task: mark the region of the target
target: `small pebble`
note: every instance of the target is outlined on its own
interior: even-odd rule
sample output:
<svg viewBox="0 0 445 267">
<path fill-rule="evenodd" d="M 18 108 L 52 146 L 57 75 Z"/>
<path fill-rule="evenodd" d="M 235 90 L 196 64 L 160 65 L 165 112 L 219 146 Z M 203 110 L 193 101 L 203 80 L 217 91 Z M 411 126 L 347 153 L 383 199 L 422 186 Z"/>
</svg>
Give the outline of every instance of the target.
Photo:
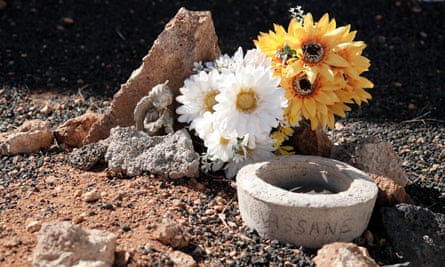
<svg viewBox="0 0 445 267">
<path fill-rule="evenodd" d="M 108 203 L 102 203 L 98 205 L 101 209 L 112 210 L 114 210 L 114 208 L 112 204 Z"/>
<path fill-rule="evenodd" d="M 26 225 L 26 228 L 27 232 L 32 233 L 39 231 L 41 227 L 42 226 L 40 221 L 34 220 L 33 221 L 29 221 Z"/>
<path fill-rule="evenodd" d="M 126 232 L 127 232 L 131 231 L 131 227 L 129 225 L 125 224 L 122 225 L 122 230 Z"/>
<path fill-rule="evenodd" d="M 88 202 L 92 202 L 97 200 L 100 199 L 100 195 L 97 191 L 93 190 L 94 191 L 89 191 L 84 194 L 83 195 L 82 199 L 84 200 L 82 201 Z"/>
<path fill-rule="evenodd" d="M 64 17 L 63 19 L 63 23 L 67 25 L 71 25 L 74 24 L 74 19 L 70 17 Z"/>
</svg>

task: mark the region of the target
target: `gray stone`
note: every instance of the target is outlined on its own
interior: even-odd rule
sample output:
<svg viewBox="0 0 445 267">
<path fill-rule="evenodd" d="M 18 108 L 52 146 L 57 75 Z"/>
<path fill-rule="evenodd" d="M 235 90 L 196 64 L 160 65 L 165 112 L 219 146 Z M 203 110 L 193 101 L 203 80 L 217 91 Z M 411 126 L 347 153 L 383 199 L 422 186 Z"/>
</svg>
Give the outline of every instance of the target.
<svg viewBox="0 0 445 267">
<path fill-rule="evenodd" d="M 428 209 L 407 204 L 399 204 L 394 207 L 385 207 L 380 210 L 382 217 L 383 227 L 387 234 L 388 238 L 395 250 L 405 261 L 408 261 L 412 264 L 409 266 L 442 266 L 445 261 L 445 215 L 440 213 L 434 213 Z"/>
<path fill-rule="evenodd" d="M 70 153 L 69 158 L 69 162 L 72 166 L 81 170 L 89 170 L 93 168 L 99 162 L 104 159 L 105 154 L 107 150 L 107 145 L 106 145 L 99 142 L 95 143 L 89 144 L 80 148 L 76 148 Z"/>
<path fill-rule="evenodd" d="M 42 225 L 41 229 L 37 234 L 38 243 L 33 253 L 33 267 L 111 267 L 114 261 L 114 255 L 116 247 L 116 238 L 114 234 L 96 230 L 84 230 L 78 225 L 73 225 L 69 222 L 49 222 Z"/>
<path fill-rule="evenodd" d="M 190 11 L 182 7 L 170 22 L 165 27 L 162 33 L 158 36 L 148 54 L 143 59 L 142 65 L 132 73 L 128 81 L 122 85 L 119 91 L 115 94 L 109 110 L 101 120 L 94 124 L 86 139 L 84 141 L 86 144 L 96 142 L 109 136 L 111 128 L 118 126 L 126 127 L 134 124 L 133 115 L 133 111 L 138 101 L 143 97 L 147 95 L 154 86 L 163 82 L 169 80 L 168 84 L 173 93 L 174 97 L 180 95 L 179 88 L 182 87 L 185 79 L 192 74 L 193 63 L 200 61 L 211 61 L 217 58 L 220 54 L 220 50 L 218 44 L 218 38 L 215 31 L 210 11 Z M 179 104 L 175 101 L 171 107 L 172 115 L 175 111 Z"/>
<path fill-rule="evenodd" d="M 144 171 L 172 178 L 191 177 L 197 177 L 199 174 L 199 167 L 200 157 L 194 150 L 191 138 L 187 130 L 182 129 L 170 134 L 162 136 L 150 136 L 144 132 L 136 130 L 134 127 L 116 127 L 111 130 L 111 134 L 109 140 L 109 146 L 105 156 L 110 168 L 117 171 L 122 171 L 129 175 L 139 175 Z"/>
<path fill-rule="evenodd" d="M 310 248 L 318 248 L 325 244 L 337 241 L 348 242 L 361 235 L 368 225 L 376 199 L 378 190 L 374 182 L 363 172 L 349 165 L 332 159 L 315 156 L 306 156 L 294 155 L 277 157 L 268 161 L 245 166 L 238 173 L 236 178 L 239 207 L 241 216 L 248 226 L 257 230 L 260 235 L 266 238 L 292 243 Z"/>
<path fill-rule="evenodd" d="M 53 136 L 50 129 L 49 122 L 37 119 L 24 122 L 21 126 L 14 130 L 4 133 L 0 133 L 0 155 L 13 155 L 21 153 L 28 153 L 37 152 L 42 149 L 46 149 L 50 147 L 53 140 Z"/>
</svg>

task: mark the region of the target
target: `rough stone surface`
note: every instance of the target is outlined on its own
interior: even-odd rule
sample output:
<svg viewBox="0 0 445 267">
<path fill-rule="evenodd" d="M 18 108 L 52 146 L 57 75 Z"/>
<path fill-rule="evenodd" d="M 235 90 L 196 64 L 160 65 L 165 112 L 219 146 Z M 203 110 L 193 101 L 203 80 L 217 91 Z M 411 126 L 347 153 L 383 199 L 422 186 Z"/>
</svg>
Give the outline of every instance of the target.
<svg viewBox="0 0 445 267">
<path fill-rule="evenodd" d="M 193 63 L 199 61 L 208 61 L 213 60 L 220 55 L 220 51 L 210 11 L 189 11 L 182 7 L 167 25 L 154 43 L 147 56 L 144 57 L 142 65 L 132 73 L 128 81 L 122 85 L 119 91 L 115 94 L 110 108 L 103 118 L 94 125 L 85 141 L 87 143 L 96 142 L 109 136 L 111 127 L 120 126 L 124 127 L 134 125 L 133 111 L 138 101 L 143 97 L 147 95 L 154 86 L 163 82 L 169 79 L 169 86 L 172 90 L 175 97 L 179 94 L 179 89 L 183 84 L 183 82 L 192 72 Z M 174 115 L 178 105 L 176 102 L 171 107 Z"/>
<path fill-rule="evenodd" d="M 186 247 L 189 245 L 189 238 L 187 234 L 183 229 L 181 225 L 175 222 L 168 219 L 164 219 L 156 228 L 154 233 L 154 237 L 162 243 L 162 244 L 171 246 L 171 247 L 176 249 Z"/>
<path fill-rule="evenodd" d="M 13 155 L 21 153 L 28 153 L 37 152 L 41 149 L 46 149 L 50 147 L 53 140 L 53 136 L 51 132 L 49 122 L 37 119 L 33 120 L 27 121 L 15 130 L 0 134 L 0 155 Z"/>
<path fill-rule="evenodd" d="M 183 129 L 179 130 L 174 133 L 162 136 L 155 136 L 151 137 L 147 134 L 141 131 L 137 131 L 134 127 L 116 127 L 111 130 L 111 134 L 109 140 L 109 146 L 104 159 L 108 160 L 108 165 L 111 169 L 124 172 L 128 175 L 138 175 L 145 171 L 155 174 L 166 176 L 170 178 L 195 177 L 199 176 L 199 156 L 194 150 L 191 138 L 187 130 Z"/>
<path fill-rule="evenodd" d="M 403 203 L 413 204 L 413 200 L 411 198 L 406 192 L 404 188 L 393 180 L 389 178 L 382 176 L 378 176 L 370 173 L 370 176 L 376 183 L 379 189 L 377 200 L 377 204 L 383 206 L 392 206 L 396 204 Z"/>
<path fill-rule="evenodd" d="M 82 115 L 68 120 L 54 131 L 54 135 L 59 145 L 63 146 L 78 147 L 82 147 L 84 143 L 84 139 L 87 135 L 90 129 L 95 122 L 101 119 L 103 115 L 91 112 L 88 112 Z"/>
<path fill-rule="evenodd" d="M 81 170 L 89 170 L 102 160 L 103 160 L 108 147 L 108 146 L 102 143 L 98 142 L 96 143 L 92 143 L 84 146 L 80 148 L 76 148 L 70 153 L 69 158 L 69 162 L 72 166 L 77 168 Z"/>
<path fill-rule="evenodd" d="M 317 252 L 317 256 L 314 257 L 313 260 L 316 265 L 321 267 L 336 266 L 343 266 L 366 267 L 377 267 L 379 266 L 369 255 L 366 248 L 360 247 L 353 243 L 335 242 L 324 246 Z"/>
<path fill-rule="evenodd" d="M 96 230 L 83 230 L 79 225 L 73 225 L 69 222 L 51 222 L 43 224 L 41 230 L 37 233 L 38 243 L 34 251 L 33 258 L 33 267 L 111 267 L 114 261 L 114 254 L 116 247 L 116 238 L 114 234 Z"/>
<path fill-rule="evenodd" d="M 172 252 L 171 252 L 168 254 L 170 259 L 172 260 L 175 265 L 175 266 L 188 267 L 193 267 L 197 266 L 197 264 L 193 257 L 181 251 L 176 250 Z"/>
<path fill-rule="evenodd" d="M 442 266 L 445 261 L 445 215 L 440 213 L 434 213 L 427 209 L 420 207 L 407 204 L 399 204 L 394 207 L 385 207 L 380 210 L 382 216 L 383 226 L 394 249 L 403 258 L 402 260 L 411 262 L 411 266 Z"/>
<path fill-rule="evenodd" d="M 334 146 L 332 150 L 331 157 L 345 162 L 370 174 L 387 177 L 393 180 L 398 184 L 403 187 L 407 184 L 408 178 L 404 170 L 400 164 L 399 158 L 393 149 L 391 143 L 372 138 L 364 139 L 355 144 L 346 144 L 338 146 Z"/>
</svg>

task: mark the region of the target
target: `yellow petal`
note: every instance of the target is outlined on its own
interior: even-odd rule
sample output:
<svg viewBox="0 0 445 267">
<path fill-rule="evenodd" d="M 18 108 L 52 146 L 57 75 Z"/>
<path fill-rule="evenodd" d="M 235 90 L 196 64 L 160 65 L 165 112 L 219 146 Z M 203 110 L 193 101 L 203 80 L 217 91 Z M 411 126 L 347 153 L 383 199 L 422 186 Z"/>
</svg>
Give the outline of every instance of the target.
<svg viewBox="0 0 445 267">
<path fill-rule="evenodd" d="M 307 79 L 311 82 L 309 83 L 314 84 L 318 74 L 318 68 L 306 68 L 305 73 L 307 77 Z"/>
<path fill-rule="evenodd" d="M 339 55 L 334 53 L 330 53 L 327 57 L 325 62 L 333 66 L 340 67 L 345 67 L 349 65 L 349 64 L 344 58 Z"/>
<path fill-rule="evenodd" d="M 317 33 L 321 34 L 328 31 L 329 29 L 329 16 L 326 12 L 318 22 L 316 25 L 316 29 Z"/>
<path fill-rule="evenodd" d="M 318 112 L 324 117 L 325 116 L 328 114 L 328 110 L 326 105 L 321 103 L 322 104 L 317 105 Z"/>
<path fill-rule="evenodd" d="M 311 98 L 305 98 L 303 101 L 303 106 L 310 116 L 310 118 L 311 118 L 315 117 L 316 113 L 316 102 Z"/>
<path fill-rule="evenodd" d="M 304 26 L 305 30 L 311 30 L 313 27 L 313 18 L 311 13 L 308 13 L 304 18 Z"/>
<path fill-rule="evenodd" d="M 328 121 L 327 124 L 329 128 L 333 129 L 335 124 L 335 120 L 333 115 L 332 114 L 328 116 L 327 117 Z"/>
<path fill-rule="evenodd" d="M 359 84 L 361 88 L 374 88 L 374 84 L 371 81 L 364 77 L 359 77 Z"/>
<path fill-rule="evenodd" d="M 328 64 L 321 64 L 320 69 L 320 74 L 324 77 L 329 80 L 333 80 L 334 78 L 334 73 L 332 69 L 330 68 Z"/>
<path fill-rule="evenodd" d="M 322 90 L 320 90 L 317 95 L 317 101 L 323 104 L 328 105 L 334 103 L 335 101 L 335 94 L 331 93 L 333 94 L 331 95 Z M 332 97 L 333 95 L 334 97 Z"/>
<path fill-rule="evenodd" d="M 315 118 L 313 118 L 310 120 L 311 124 L 311 128 L 314 132 L 318 127 L 319 125 L 319 121 Z"/>
<path fill-rule="evenodd" d="M 300 73 L 304 71 L 304 69 L 301 65 L 299 61 L 297 61 L 287 66 L 286 74 L 286 78 L 291 78 L 295 76 L 300 74 Z"/>
</svg>

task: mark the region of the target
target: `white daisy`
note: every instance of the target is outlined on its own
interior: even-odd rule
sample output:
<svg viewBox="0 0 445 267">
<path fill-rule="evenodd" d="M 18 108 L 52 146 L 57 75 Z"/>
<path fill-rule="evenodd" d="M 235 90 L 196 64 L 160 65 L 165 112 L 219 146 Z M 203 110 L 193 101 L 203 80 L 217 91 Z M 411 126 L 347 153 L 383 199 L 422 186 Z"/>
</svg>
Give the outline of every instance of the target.
<svg viewBox="0 0 445 267">
<path fill-rule="evenodd" d="M 254 136 L 250 135 L 246 135 L 243 139 L 241 143 L 239 143 L 239 148 L 235 154 L 232 161 L 229 162 L 225 167 L 225 174 L 227 178 L 233 178 L 242 167 L 249 164 L 266 160 L 270 159 L 275 156 L 273 152 L 275 149 L 273 145 L 275 141 L 268 135 Z"/>
<path fill-rule="evenodd" d="M 201 117 L 195 124 L 195 131 L 199 138 L 203 140 L 204 140 L 214 132 L 215 132 L 214 123 L 214 113 L 209 112 L 205 112 Z"/>
<path fill-rule="evenodd" d="M 209 159 L 214 160 L 219 160 L 225 162 L 232 160 L 234 156 L 234 147 L 236 147 L 238 141 L 236 137 L 225 136 L 221 135 L 219 131 L 217 129 L 213 132 L 204 139 L 204 144 L 207 148 L 207 152 Z"/>
<path fill-rule="evenodd" d="M 208 73 L 203 71 L 191 76 L 184 81 L 184 86 L 180 89 L 181 95 L 175 98 L 178 102 L 183 104 L 176 109 L 177 114 L 179 114 L 178 121 L 188 123 L 192 122 L 189 128 L 193 129 L 198 120 L 202 117 L 205 112 L 214 112 L 213 108 L 216 103 L 215 97 L 219 92 L 219 88 L 222 82 L 221 80 L 221 76 L 218 71 L 213 70 Z"/>
<path fill-rule="evenodd" d="M 215 98 L 217 104 L 213 106 L 215 113 L 215 121 L 218 122 L 216 126 L 223 135 L 232 136 L 243 136 L 247 134 L 258 135 L 270 132 L 272 128 L 278 126 L 279 121 L 283 118 L 283 110 L 287 105 L 287 101 L 284 95 L 284 89 L 279 87 L 280 77 L 273 77 L 273 71 L 270 67 L 266 68 L 261 66 L 247 65 L 241 65 L 236 69 L 235 73 L 227 72 L 223 72 L 224 82 L 221 86 L 220 92 Z"/>
</svg>

